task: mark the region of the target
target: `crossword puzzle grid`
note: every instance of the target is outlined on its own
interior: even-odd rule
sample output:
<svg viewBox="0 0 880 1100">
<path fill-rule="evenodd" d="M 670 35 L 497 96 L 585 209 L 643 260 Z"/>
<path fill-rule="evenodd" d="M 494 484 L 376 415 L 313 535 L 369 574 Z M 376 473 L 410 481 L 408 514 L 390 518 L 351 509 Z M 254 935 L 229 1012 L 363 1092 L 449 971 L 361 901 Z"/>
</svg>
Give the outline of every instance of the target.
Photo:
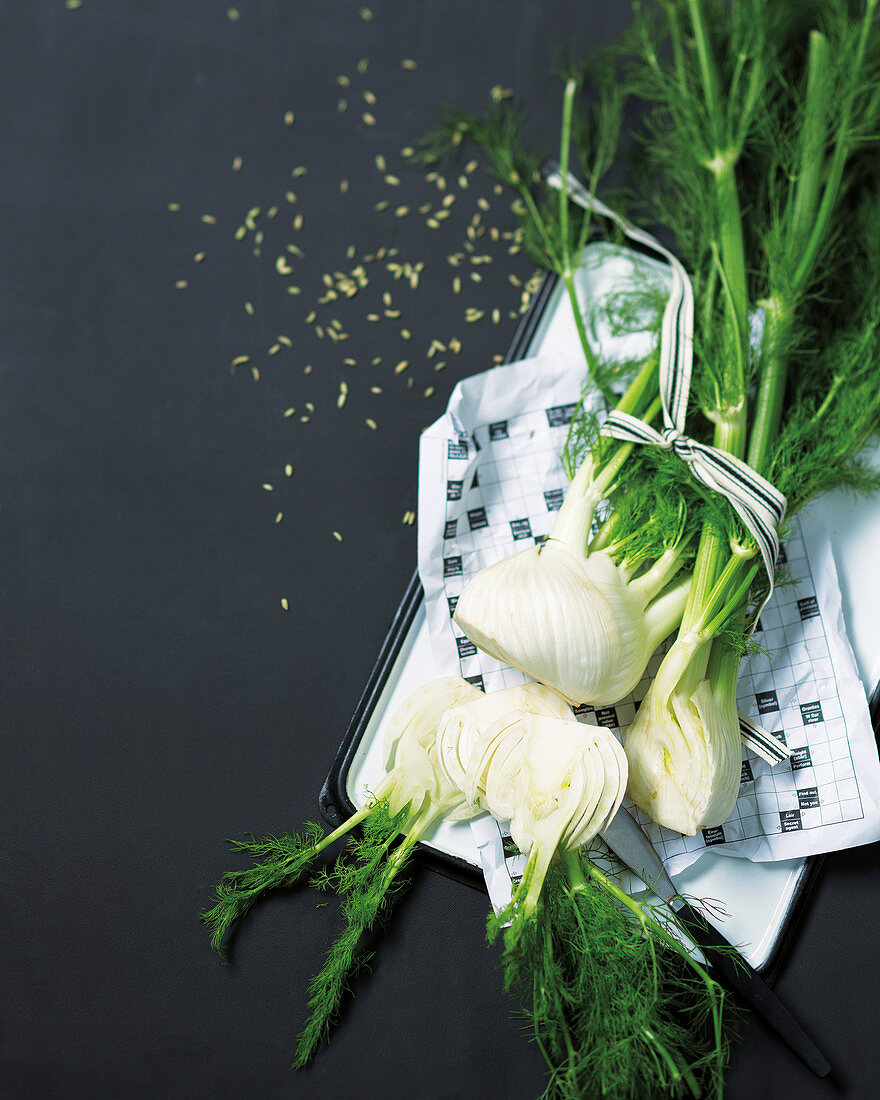
<svg viewBox="0 0 880 1100">
<path fill-rule="evenodd" d="M 800 527 L 794 522 L 782 548 L 791 581 L 777 590 L 763 612 L 756 637 L 771 654 L 748 657 L 739 672 L 739 710 L 789 746 L 792 758 L 773 767 L 744 749 L 740 795 L 733 813 L 724 825 L 687 838 L 652 823 L 642 812 L 634 811 L 664 858 L 679 854 L 862 818 L 864 812 L 824 628 Z M 484 566 L 547 538 L 568 483 L 559 458 L 576 404 L 526 412 L 509 420 L 477 426 L 470 434 L 447 438 L 445 451 L 446 519 L 443 542 L 443 586 L 449 613 L 449 625 L 462 676 L 489 692 L 521 683 L 528 677 L 479 651 L 452 623 L 455 604 L 468 578 Z M 579 707 L 578 718 L 622 732 L 631 721 L 663 656 L 655 654 L 634 694 L 611 708 Z M 516 856 L 508 858 L 512 874 L 519 870 Z"/>
</svg>

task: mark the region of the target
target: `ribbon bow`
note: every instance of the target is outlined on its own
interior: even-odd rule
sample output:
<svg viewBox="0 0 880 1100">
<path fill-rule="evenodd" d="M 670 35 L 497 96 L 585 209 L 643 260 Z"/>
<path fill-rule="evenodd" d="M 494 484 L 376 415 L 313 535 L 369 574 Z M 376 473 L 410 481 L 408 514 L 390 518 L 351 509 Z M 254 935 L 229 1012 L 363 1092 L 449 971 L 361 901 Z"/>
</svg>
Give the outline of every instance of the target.
<svg viewBox="0 0 880 1100">
<path fill-rule="evenodd" d="M 690 280 L 681 263 L 651 235 L 632 225 L 590 193 L 570 174 L 564 179 L 558 165 L 549 165 L 545 172 L 546 183 L 564 191 L 578 204 L 613 221 L 626 236 L 666 262 L 672 270 L 672 288 L 664 310 L 659 357 L 659 386 L 664 423 L 662 432 L 626 413 L 612 411 L 603 424 L 602 433 L 624 441 L 661 446 L 683 460 L 697 481 L 728 499 L 755 540 L 769 579 L 769 590 L 764 602 L 772 593 L 779 543 L 776 529 L 784 516 L 787 504 L 785 496 L 747 464 L 728 452 L 700 442 L 683 433 L 692 374 L 694 302 Z"/>
</svg>

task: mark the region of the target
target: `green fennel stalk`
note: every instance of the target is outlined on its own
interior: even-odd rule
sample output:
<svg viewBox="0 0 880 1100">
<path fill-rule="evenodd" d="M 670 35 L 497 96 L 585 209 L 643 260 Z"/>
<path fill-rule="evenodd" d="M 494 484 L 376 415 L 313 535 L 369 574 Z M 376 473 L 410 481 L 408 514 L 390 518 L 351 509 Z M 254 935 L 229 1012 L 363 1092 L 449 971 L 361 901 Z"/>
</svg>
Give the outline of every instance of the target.
<svg viewBox="0 0 880 1100">
<path fill-rule="evenodd" d="M 533 851 L 510 905 L 488 920 L 489 941 L 502 940 L 505 989 L 522 999 L 531 1034 L 549 1068 L 546 1100 L 577 1100 L 600 1096 L 615 1100 L 692 1096 L 721 1097 L 728 1050 L 725 992 L 674 936 L 672 918 L 666 907 L 655 908 L 626 894 L 602 868 L 583 853 L 567 852 L 550 859 Z"/>
</svg>

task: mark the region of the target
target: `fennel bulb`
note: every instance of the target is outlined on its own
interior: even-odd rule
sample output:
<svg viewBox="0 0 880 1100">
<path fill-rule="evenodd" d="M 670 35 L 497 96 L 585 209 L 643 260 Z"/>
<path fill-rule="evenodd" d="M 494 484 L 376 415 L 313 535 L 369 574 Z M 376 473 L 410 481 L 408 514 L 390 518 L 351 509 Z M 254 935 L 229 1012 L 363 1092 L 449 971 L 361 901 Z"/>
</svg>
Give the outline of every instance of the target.
<svg viewBox="0 0 880 1100">
<path fill-rule="evenodd" d="M 512 712 L 485 729 L 473 752 L 465 791 L 469 798 L 481 790 L 485 807 L 498 820 L 509 821 L 511 837 L 523 854 L 539 851 L 539 859 L 550 859 L 557 848 L 570 849 L 586 844 L 618 809 L 626 787 L 627 761 L 621 746 L 611 731 L 548 715 Z"/>
<path fill-rule="evenodd" d="M 474 695 L 447 709 L 441 717 L 436 735 L 437 751 L 440 770 L 451 785 L 465 794 L 466 804 L 446 815 L 448 819 L 454 820 L 470 816 L 480 808 L 480 791 L 467 789 L 467 777 L 471 756 L 484 730 L 500 718 L 514 712 L 544 714 L 572 722 L 577 721 L 570 707 L 556 692 L 542 684 L 529 682 L 522 685 L 489 693 L 482 693 L 474 689 Z"/>
<path fill-rule="evenodd" d="M 661 666 L 625 735 L 625 750 L 629 765 L 629 793 L 634 802 L 656 822 L 685 835 L 695 835 L 699 830 L 721 825 L 730 815 L 739 792 L 742 750 L 736 695 L 736 675 L 740 653 L 730 650 L 722 639 L 712 643 L 701 639 L 695 630 L 681 635 L 666 655 Z"/>
<path fill-rule="evenodd" d="M 468 582 L 458 600 L 454 619 L 470 640 L 486 653 L 555 689 L 572 704 L 611 705 L 633 690 L 657 646 L 679 623 L 688 593 L 688 581 L 671 582 L 680 568 L 683 548 L 679 542 L 667 548 L 646 571 L 615 554 L 616 546 L 590 545 L 590 531 L 595 509 L 605 497 L 620 463 L 613 461 L 598 472 L 592 454 L 583 461 L 567 493 L 545 545 L 529 548 L 482 569 Z"/>
</svg>

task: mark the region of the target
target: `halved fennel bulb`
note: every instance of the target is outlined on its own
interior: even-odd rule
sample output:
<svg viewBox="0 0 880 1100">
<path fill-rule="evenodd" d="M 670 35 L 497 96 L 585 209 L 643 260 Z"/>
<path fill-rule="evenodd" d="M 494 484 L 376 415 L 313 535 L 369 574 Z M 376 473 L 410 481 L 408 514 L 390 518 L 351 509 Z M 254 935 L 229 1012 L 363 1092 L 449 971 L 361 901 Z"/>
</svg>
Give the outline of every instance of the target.
<svg viewBox="0 0 880 1100">
<path fill-rule="evenodd" d="M 512 840 L 525 855 L 536 846 L 549 860 L 557 849 L 574 849 L 588 842 L 618 810 L 626 787 L 627 765 L 625 754 L 614 735 L 606 729 L 547 715 L 512 712 L 485 729 L 473 753 L 468 775 L 466 795 L 482 790 L 482 803 L 497 820 L 509 821 Z"/>
<path fill-rule="evenodd" d="M 718 670 L 717 653 L 724 643 L 717 641 L 708 657 L 709 645 L 687 632 L 673 643 L 625 735 L 625 749 L 629 764 L 629 793 L 634 802 L 656 822 L 686 835 L 723 824 L 731 814 L 740 787 L 742 746 L 736 697 L 736 680 Z"/>
<path fill-rule="evenodd" d="M 585 459 L 572 482 L 545 545 L 529 548 L 482 569 L 467 583 L 456 604 L 455 621 L 474 644 L 490 655 L 552 687 L 573 704 L 611 705 L 630 693 L 641 678 L 652 653 L 680 621 L 690 582 L 669 583 L 679 569 L 681 546 L 669 547 L 649 568 L 636 575 L 626 562 L 616 563 L 610 548 L 589 550 L 589 534 L 595 507 L 605 495 L 607 478 L 593 476 L 592 461 Z"/>
<path fill-rule="evenodd" d="M 437 749 L 440 768 L 448 782 L 467 794 L 466 784 L 469 762 L 474 748 L 484 730 L 499 718 L 513 712 L 546 714 L 576 723 L 576 718 L 567 702 L 557 693 L 543 684 L 529 682 L 521 685 L 486 694 L 479 692 L 446 710 L 441 718 L 437 732 Z M 479 809 L 479 792 L 474 791 L 472 801 L 448 817 L 455 819 L 470 816 Z"/>
<path fill-rule="evenodd" d="M 480 690 L 459 676 L 438 678 L 422 686 L 409 696 L 394 714 L 386 729 L 383 740 L 383 747 L 387 770 L 372 792 L 374 801 L 387 800 L 392 817 L 408 805 L 414 810 L 427 799 L 442 815 L 462 809 L 465 803 L 460 788 L 449 782 L 439 762 L 437 746 L 437 731 L 443 714 L 451 707 L 485 697 Z"/>
</svg>

